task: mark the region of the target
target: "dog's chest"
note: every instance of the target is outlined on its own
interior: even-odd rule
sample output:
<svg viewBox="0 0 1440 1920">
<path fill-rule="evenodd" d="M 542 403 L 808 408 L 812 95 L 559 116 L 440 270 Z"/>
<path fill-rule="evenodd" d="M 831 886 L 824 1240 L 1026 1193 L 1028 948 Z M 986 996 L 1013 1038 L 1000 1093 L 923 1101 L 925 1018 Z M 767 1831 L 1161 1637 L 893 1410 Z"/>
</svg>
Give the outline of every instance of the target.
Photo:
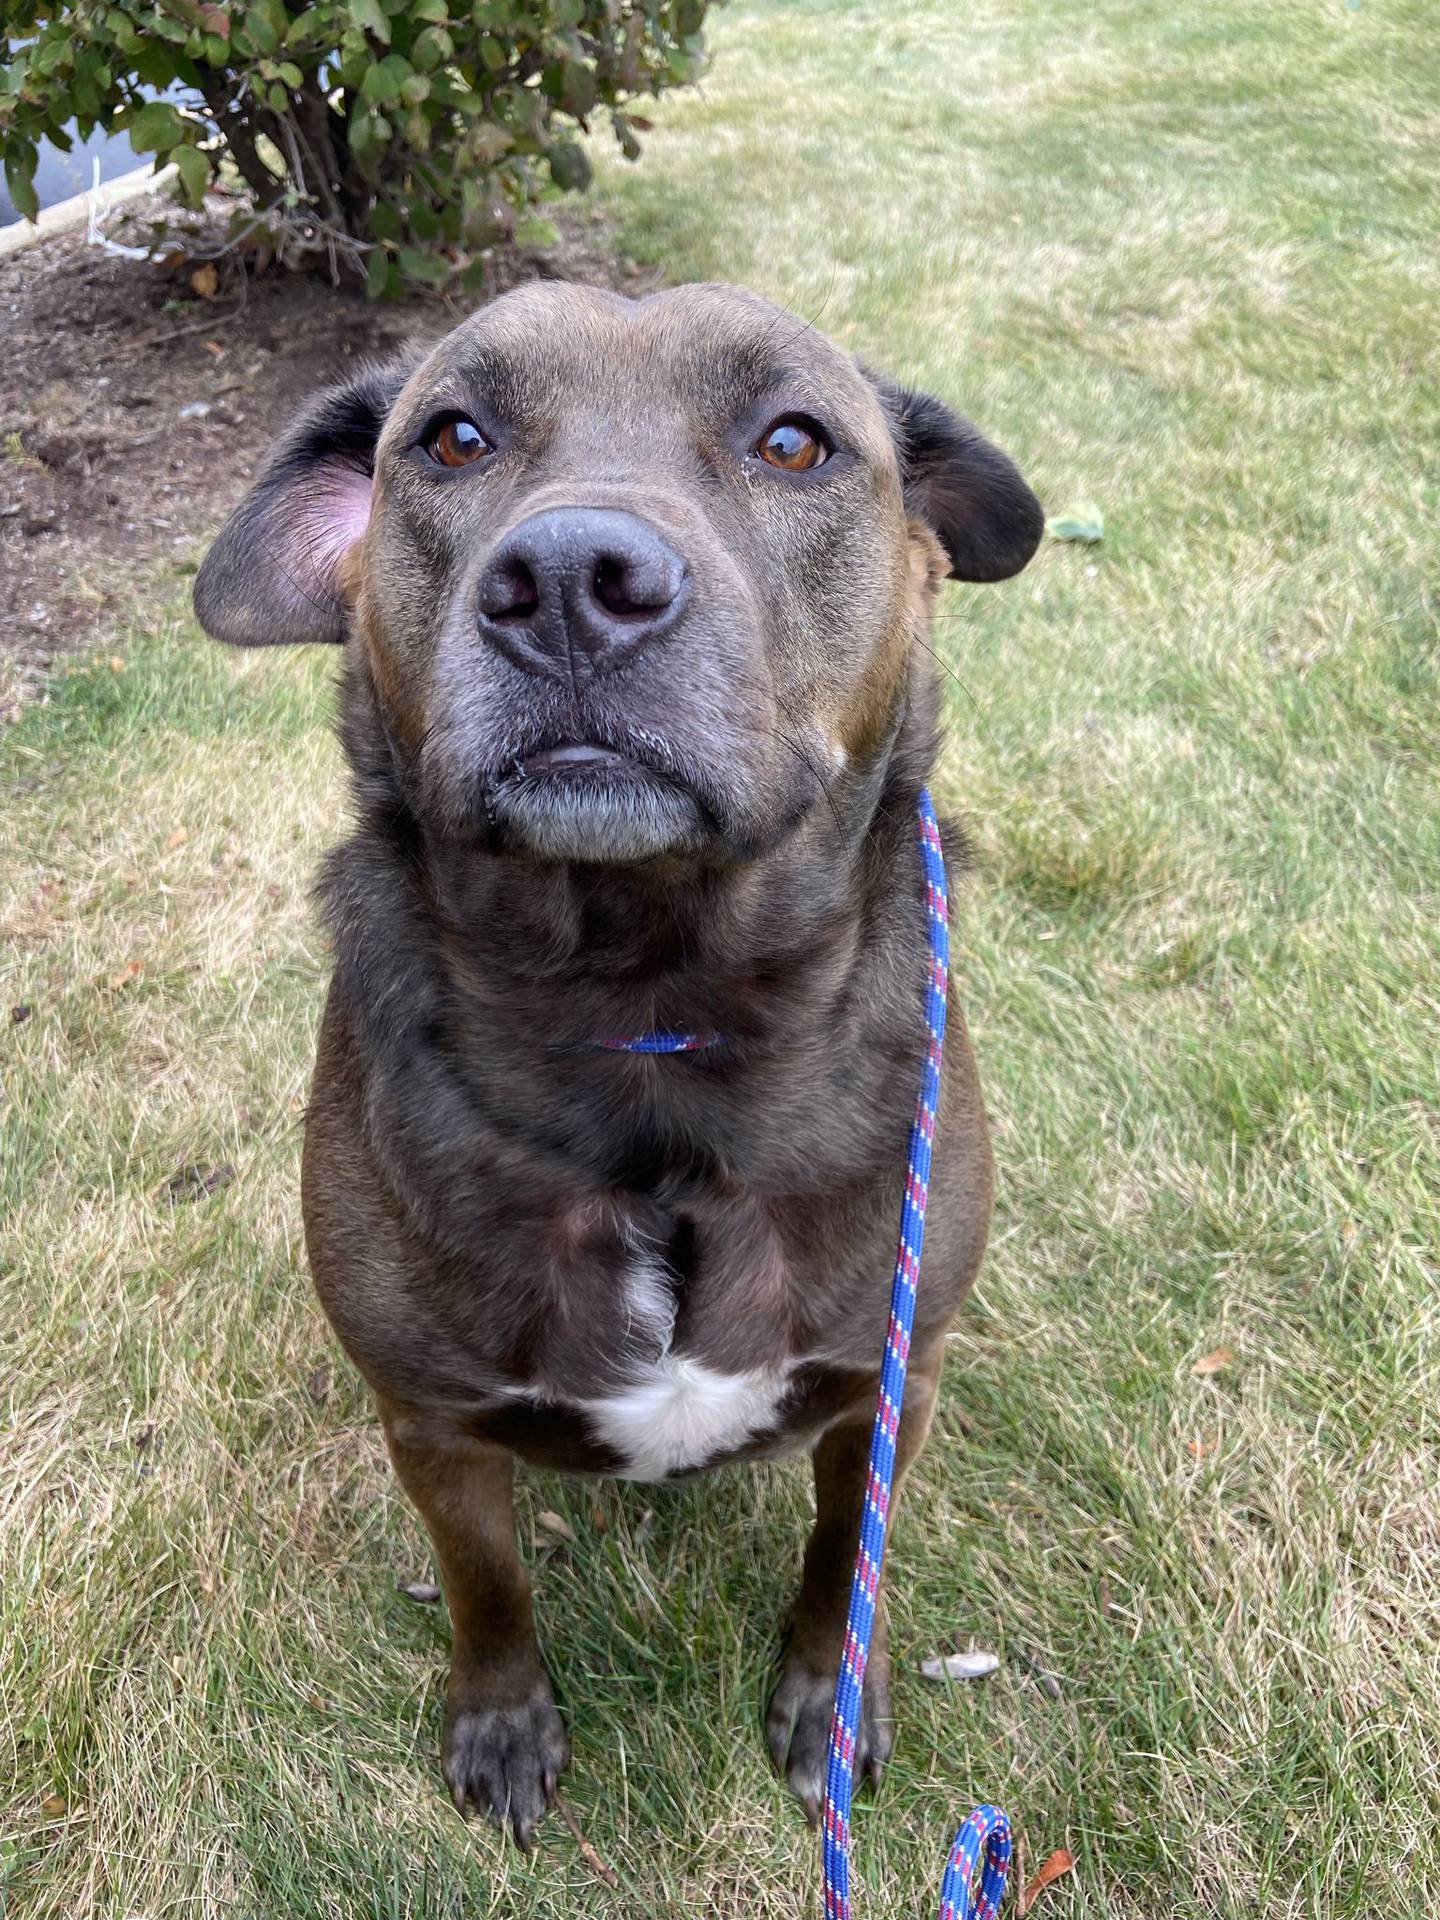
<svg viewBox="0 0 1440 1920">
<path fill-rule="evenodd" d="M 606 1378 L 602 1392 L 580 1395 L 574 1403 L 602 1444 L 614 1454 L 623 1477 L 655 1481 L 694 1469 L 741 1450 L 777 1425 L 794 1361 L 773 1353 L 752 1367 L 732 1367 L 708 1363 L 702 1351 L 688 1350 L 680 1330 L 680 1304 L 669 1274 L 650 1260 L 638 1255 L 626 1264 L 619 1277 L 622 1302 L 623 1350 L 614 1376 Z"/>
<path fill-rule="evenodd" d="M 788 1374 L 786 1369 L 758 1369 L 743 1373 L 721 1373 L 683 1355 L 671 1354 L 643 1369 L 630 1387 L 609 1397 L 582 1404 L 598 1438 L 619 1457 L 621 1477 L 660 1481 L 736 1454 L 778 1425 Z"/>
<path fill-rule="evenodd" d="M 530 1298 L 515 1322 L 520 1335 L 486 1397 L 495 1412 L 484 1422 L 492 1435 L 538 1461 L 643 1480 L 661 1480 L 782 1442 L 794 1375 L 802 1362 L 787 1305 L 792 1278 L 779 1244 L 752 1207 L 742 1202 L 743 1230 L 712 1212 L 705 1231 L 669 1213 L 642 1212 L 613 1195 L 575 1211 L 561 1233 L 548 1235 L 550 1259 L 543 1271 L 532 1271 Z"/>
</svg>

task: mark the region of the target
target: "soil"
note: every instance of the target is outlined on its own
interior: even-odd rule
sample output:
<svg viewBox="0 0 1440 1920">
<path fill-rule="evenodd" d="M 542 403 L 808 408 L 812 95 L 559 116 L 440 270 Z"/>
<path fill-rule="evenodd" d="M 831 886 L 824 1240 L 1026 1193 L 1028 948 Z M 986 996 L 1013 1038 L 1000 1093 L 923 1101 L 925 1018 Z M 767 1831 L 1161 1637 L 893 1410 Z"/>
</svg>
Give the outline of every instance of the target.
<svg viewBox="0 0 1440 1920">
<path fill-rule="evenodd" d="M 121 258 L 88 243 L 82 229 L 0 259 L 0 718 L 14 717 L 59 653 L 95 643 L 158 568 L 193 565 L 196 546 L 238 498 L 266 447 L 310 394 L 341 376 L 347 364 L 443 333 L 480 300 L 454 303 L 430 297 L 379 306 L 325 278 L 251 272 L 233 255 L 204 264 L 205 232 L 161 262 Z M 535 276 L 574 279 L 641 292 L 657 277 L 616 256 L 598 214 L 581 212 L 561 221 L 561 243 L 540 253 L 514 253 L 498 264 L 493 291 Z M 140 202 L 113 238 L 143 240 L 163 205 Z"/>
</svg>

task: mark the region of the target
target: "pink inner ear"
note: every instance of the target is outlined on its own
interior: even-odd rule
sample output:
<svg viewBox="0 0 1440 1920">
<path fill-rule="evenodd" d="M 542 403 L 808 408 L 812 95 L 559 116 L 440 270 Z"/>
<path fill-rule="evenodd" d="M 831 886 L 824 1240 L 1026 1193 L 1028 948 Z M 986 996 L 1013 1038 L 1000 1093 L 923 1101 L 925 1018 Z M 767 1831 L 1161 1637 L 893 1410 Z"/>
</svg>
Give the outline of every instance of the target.
<svg viewBox="0 0 1440 1920">
<path fill-rule="evenodd" d="M 349 465 L 331 464 L 317 469 L 304 485 L 296 489 L 293 529 L 296 563 L 290 577 L 298 595 L 310 599 L 318 595 L 334 597 L 338 590 L 338 566 L 343 555 L 362 537 L 368 524 L 372 493 L 371 476 Z"/>
</svg>

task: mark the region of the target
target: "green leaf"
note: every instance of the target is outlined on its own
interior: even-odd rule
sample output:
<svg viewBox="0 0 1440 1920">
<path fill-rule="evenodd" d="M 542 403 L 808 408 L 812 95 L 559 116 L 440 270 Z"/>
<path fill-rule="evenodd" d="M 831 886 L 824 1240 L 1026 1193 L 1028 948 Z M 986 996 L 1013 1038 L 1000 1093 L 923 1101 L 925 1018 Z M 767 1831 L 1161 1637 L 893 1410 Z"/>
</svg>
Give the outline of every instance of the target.
<svg viewBox="0 0 1440 1920">
<path fill-rule="evenodd" d="M 142 107 L 129 122 L 128 131 L 132 148 L 136 151 L 166 153 L 183 141 L 185 136 L 185 122 L 173 106 L 163 101 L 151 101 Z"/>
<path fill-rule="evenodd" d="M 1047 519 L 1046 530 L 1050 538 L 1061 541 L 1091 544 L 1099 543 L 1104 538 L 1104 518 L 1100 507 L 1092 501 L 1084 500 L 1059 515 Z"/>
<path fill-rule="evenodd" d="M 548 247 L 558 244 L 560 237 L 558 230 L 551 222 L 538 215 L 531 214 L 517 221 L 514 231 L 515 242 L 519 245 L 533 247 Z"/>
<path fill-rule="evenodd" d="M 444 23 L 448 18 L 448 10 L 446 0 L 418 0 L 408 9 L 413 19 L 436 23 Z"/>
<path fill-rule="evenodd" d="M 33 183 L 36 161 L 36 151 L 32 148 L 25 152 L 7 154 L 5 161 L 5 175 L 10 196 L 17 210 L 32 223 L 38 218 L 39 204 Z"/>
<path fill-rule="evenodd" d="M 564 62 L 563 75 L 559 98 L 564 110 L 578 119 L 584 119 L 594 108 L 598 92 L 597 80 L 592 68 L 577 59 Z"/>
<path fill-rule="evenodd" d="M 135 76 L 149 86 L 159 89 L 168 87 L 177 76 L 177 64 L 175 55 L 160 44 L 151 41 L 138 47 L 131 56 Z"/>
<path fill-rule="evenodd" d="M 368 224 L 371 235 L 378 241 L 398 242 L 401 236 L 401 220 L 393 204 L 380 199 L 372 208 L 368 217 Z"/>
<path fill-rule="evenodd" d="M 185 198 L 191 207 L 200 208 L 210 179 L 210 164 L 206 155 L 194 146 L 180 146 L 174 150 L 172 157 L 178 170 Z"/>
<path fill-rule="evenodd" d="M 453 275 L 449 263 L 433 255 L 422 253 L 415 249 L 402 248 L 397 256 L 400 270 L 408 277 L 436 287 L 446 285 Z"/>
<path fill-rule="evenodd" d="M 388 61 L 373 63 L 367 71 L 361 84 L 361 94 L 364 99 L 384 104 L 390 104 L 400 99 L 400 80 L 388 65 Z"/>
<path fill-rule="evenodd" d="M 279 44 L 279 32 L 268 16 L 258 8 L 252 7 L 245 16 L 244 29 L 254 48 L 261 53 L 272 52 Z"/>
<path fill-rule="evenodd" d="M 350 148 L 364 162 L 368 162 L 389 142 L 393 134 L 392 123 L 382 114 L 362 109 L 352 115 L 347 137 Z"/>
<path fill-rule="evenodd" d="M 589 186 L 592 178 L 592 169 L 587 153 L 577 144 L 570 142 L 552 148 L 547 156 L 551 178 L 562 191 L 583 191 Z"/>
<path fill-rule="evenodd" d="M 416 68 L 425 73 L 431 72 L 453 58 L 455 49 L 452 36 L 444 27 L 432 25 L 425 28 L 417 38 L 411 50 L 411 59 Z"/>
<path fill-rule="evenodd" d="M 388 45 L 391 37 L 389 21 L 377 0 L 350 0 L 349 12 L 352 20 L 374 39 Z"/>
<path fill-rule="evenodd" d="M 378 299 L 386 297 L 390 277 L 393 270 L 393 265 L 383 247 L 376 246 L 371 252 L 368 259 L 365 278 L 367 298 Z"/>
</svg>

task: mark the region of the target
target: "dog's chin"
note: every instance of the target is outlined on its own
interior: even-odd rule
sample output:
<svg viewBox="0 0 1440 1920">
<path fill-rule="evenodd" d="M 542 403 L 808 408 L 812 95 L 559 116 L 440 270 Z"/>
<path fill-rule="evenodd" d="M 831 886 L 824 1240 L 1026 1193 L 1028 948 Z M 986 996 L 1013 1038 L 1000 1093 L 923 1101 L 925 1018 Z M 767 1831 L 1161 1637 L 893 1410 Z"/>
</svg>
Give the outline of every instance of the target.
<svg viewBox="0 0 1440 1920">
<path fill-rule="evenodd" d="M 678 784 L 618 756 L 600 751 L 563 749 L 525 763 L 490 792 L 491 817 L 507 845 L 538 860 L 579 862 L 598 865 L 631 865 L 659 858 L 682 856 L 701 851 L 711 836 L 700 801 Z"/>
</svg>

